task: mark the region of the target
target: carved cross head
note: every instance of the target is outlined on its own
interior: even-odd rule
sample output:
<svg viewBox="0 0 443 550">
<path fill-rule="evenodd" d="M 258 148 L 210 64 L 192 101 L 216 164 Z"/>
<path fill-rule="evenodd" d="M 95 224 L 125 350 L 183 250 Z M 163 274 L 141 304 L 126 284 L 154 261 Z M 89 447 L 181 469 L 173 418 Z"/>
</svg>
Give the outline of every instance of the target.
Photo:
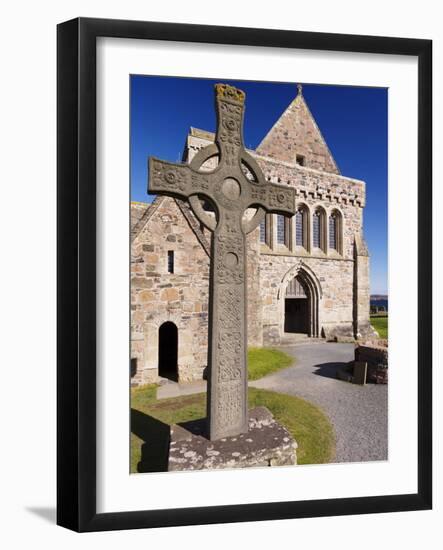
<svg viewBox="0 0 443 550">
<path fill-rule="evenodd" d="M 235 225 L 245 234 L 251 232 L 262 221 L 267 211 L 292 216 L 295 212 L 295 193 L 293 188 L 267 182 L 257 162 L 244 148 L 243 135 L 243 122 L 245 103 L 245 92 L 227 84 L 215 84 L 215 96 L 217 119 L 217 130 L 214 144 L 209 145 L 197 153 L 190 164 L 172 163 L 149 157 L 149 170 L 148 193 L 166 195 L 188 200 L 197 218 L 213 232 L 225 225 L 226 218 L 235 219 Z M 213 206 L 216 216 L 212 216 L 203 209 L 201 199 L 206 200 Z M 213 170 L 205 171 L 202 167 L 209 159 L 217 158 L 218 162 Z M 245 219 L 244 214 L 248 208 L 255 208 L 256 212 L 250 220 Z"/>
</svg>

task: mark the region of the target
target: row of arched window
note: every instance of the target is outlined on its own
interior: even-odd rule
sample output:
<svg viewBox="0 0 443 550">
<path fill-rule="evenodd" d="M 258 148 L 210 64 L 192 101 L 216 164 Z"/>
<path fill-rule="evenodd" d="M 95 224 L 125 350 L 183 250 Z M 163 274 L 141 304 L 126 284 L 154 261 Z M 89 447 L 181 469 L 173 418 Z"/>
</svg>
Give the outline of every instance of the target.
<svg viewBox="0 0 443 550">
<path fill-rule="evenodd" d="M 320 206 L 315 209 L 312 214 L 306 205 L 299 205 L 294 216 L 290 218 L 280 215 L 267 215 L 260 225 L 260 241 L 274 249 L 274 238 L 277 245 L 283 245 L 290 249 L 303 249 L 308 252 L 322 251 L 326 254 L 329 249 L 342 255 L 343 245 L 343 224 L 341 211 L 334 209 L 329 214 Z"/>
</svg>

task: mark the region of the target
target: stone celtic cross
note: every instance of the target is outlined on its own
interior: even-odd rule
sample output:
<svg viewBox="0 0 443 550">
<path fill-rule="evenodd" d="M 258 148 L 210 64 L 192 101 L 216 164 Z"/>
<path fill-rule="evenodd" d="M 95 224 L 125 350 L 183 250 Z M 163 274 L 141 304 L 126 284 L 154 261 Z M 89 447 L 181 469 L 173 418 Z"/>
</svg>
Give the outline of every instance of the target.
<svg viewBox="0 0 443 550">
<path fill-rule="evenodd" d="M 212 233 L 212 243 L 210 267 L 208 355 L 208 391 L 207 400 L 208 434 L 211 440 L 237 435 L 248 431 L 247 374 L 246 235 L 256 228 L 267 212 L 293 215 L 295 211 L 295 200 L 294 189 L 266 182 L 262 172 L 257 163 L 244 149 L 242 132 L 245 99 L 245 92 L 225 84 L 217 84 L 215 88 L 217 119 L 217 130 L 215 142 L 198 152 L 189 164 L 179 164 L 167 162 L 151 157 L 149 161 L 148 193 L 166 195 L 188 200 L 195 215 Z M 207 161 L 218 156 L 218 165 L 211 171 L 203 171 L 200 167 Z M 201 198 L 211 203 L 215 211 L 215 217 L 203 209 Z M 249 220 L 245 215 L 247 208 L 256 208 L 255 213 Z"/>
</svg>

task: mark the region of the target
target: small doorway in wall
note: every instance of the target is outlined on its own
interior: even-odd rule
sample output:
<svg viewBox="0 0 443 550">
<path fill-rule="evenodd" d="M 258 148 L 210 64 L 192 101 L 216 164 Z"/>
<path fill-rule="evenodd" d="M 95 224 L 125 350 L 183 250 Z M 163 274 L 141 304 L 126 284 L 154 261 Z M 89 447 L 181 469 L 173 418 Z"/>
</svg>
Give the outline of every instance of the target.
<svg viewBox="0 0 443 550">
<path fill-rule="evenodd" d="M 162 324 L 159 328 L 159 338 L 158 371 L 160 377 L 167 378 L 173 381 L 178 381 L 178 330 L 176 325 L 172 322 L 169 321 Z"/>
</svg>

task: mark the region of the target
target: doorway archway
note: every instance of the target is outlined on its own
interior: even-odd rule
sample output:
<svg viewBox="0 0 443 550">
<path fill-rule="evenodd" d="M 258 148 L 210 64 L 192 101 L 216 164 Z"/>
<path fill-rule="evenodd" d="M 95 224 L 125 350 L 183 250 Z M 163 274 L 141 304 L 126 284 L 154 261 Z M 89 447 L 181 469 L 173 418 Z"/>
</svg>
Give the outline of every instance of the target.
<svg viewBox="0 0 443 550">
<path fill-rule="evenodd" d="M 178 381 L 178 330 L 176 325 L 170 321 L 166 321 L 159 328 L 158 357 L 158 373 L 160 377 L 167 378 L 173 381 Z"/>
<path fill-rule="evenodd" d="M 296 333 L 310 335 L 310 298 L 309 291 L 305 284 L 299 276 L 295 276 L 289 283 L 286 289 L 285 297 L 284 324 L 284 333 Z"/>
<path fill-rule="evenodd" d="M 280 304 L 280 336 L 290 333 L 296 333 L 305 334 L 311 337 L 318 338 L 320 325 L 319 316 L 319 304 L 322 294 L 320 283 L 318 279 L 312 270 L 302 262 L 301 262 L 288 270 L 282 280 L 278 296 Z"/>
</svg>

